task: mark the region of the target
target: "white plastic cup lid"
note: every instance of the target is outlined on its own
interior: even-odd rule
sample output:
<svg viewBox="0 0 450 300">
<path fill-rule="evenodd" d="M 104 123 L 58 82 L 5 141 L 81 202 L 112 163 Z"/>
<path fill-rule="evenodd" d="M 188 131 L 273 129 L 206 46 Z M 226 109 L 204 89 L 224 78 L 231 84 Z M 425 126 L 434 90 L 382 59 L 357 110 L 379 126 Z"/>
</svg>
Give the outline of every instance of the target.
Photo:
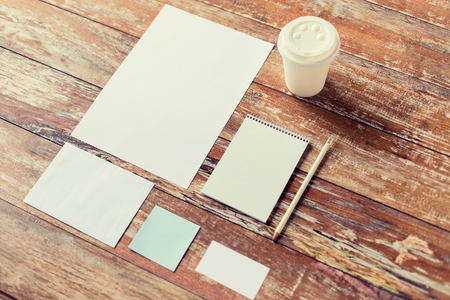
<svg viewBox="0 0 450 300">
<path fill-rule="evenodd" d="M 340 41 L 338 33 L 334 26 L 328 22 L 320 18 L 311 16 L 307 16 L 298 18 L 290 22 L 283 28 L 280 34 L 278 43 L 281 48 L 279 53 L 284 52 L 290 59 L 300 63 L 315 63 L 334 58 L 337 53 L 340 46 Z"/>
</svg>

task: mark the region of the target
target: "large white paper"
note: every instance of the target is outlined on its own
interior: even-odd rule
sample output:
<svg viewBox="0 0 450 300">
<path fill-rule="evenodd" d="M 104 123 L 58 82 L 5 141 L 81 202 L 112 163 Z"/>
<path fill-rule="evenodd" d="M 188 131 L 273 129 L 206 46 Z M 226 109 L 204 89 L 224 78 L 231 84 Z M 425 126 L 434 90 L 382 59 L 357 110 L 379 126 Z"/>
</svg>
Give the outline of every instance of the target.
<svg viewBox="0 0 450 300">
<path fill-rule="evenodd" d="M 153 183 L 136 175 L 73 146 L 66 143 L 34 186 L 26 197 L 24 202 L 114 248 L 153 187 Z"/>
<path fill-rule="evenodd" d="M 257 262 L 214 241 L 213 240 L 196 269 L 196 271 L 241 294 L 251 299 L 255 298 L 267 275 L 270 269 L 267 267 Z"/>
<path fill-rule="evenodd" d="M 223 26 L 175 8 L 165 5 L 148 29 L 107 84 L 72 134 L 73 136 L 185 188 L 189 186 L 194 177 L 215 141 L 270 52 L 273 45 Z"/>
<path fill-rule="evenodd" d="M 202 193 L 236 209 L 263 222 L 267 222 L 270 215 L 308 144 L 306 139 L 277 127 L 275 125 L 249 115 L 244 121 L 202 190 Z"/>
</svg>

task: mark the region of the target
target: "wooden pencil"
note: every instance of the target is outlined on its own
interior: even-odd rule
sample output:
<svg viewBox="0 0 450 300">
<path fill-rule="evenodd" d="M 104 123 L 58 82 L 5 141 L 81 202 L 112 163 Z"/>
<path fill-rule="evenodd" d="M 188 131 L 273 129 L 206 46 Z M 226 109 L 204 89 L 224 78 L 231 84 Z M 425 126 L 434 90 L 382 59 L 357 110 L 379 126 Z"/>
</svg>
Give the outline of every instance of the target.
<svg viewBox="0 0 450 300">
<path fill-rule="evenodd" d="M 297 193 L 296 194 L 288 209 L 284 215 L 280 223 L 276 229 L 274 234 L 272 240 L 274 240 L 278 237 L 296 206 L 298 202 L 310 181 L 312 177 L 316 171 L 323 158 L 328 150 L 333 140 L 329 138 L 323 147 L 306 177 Z"/>
</svg>

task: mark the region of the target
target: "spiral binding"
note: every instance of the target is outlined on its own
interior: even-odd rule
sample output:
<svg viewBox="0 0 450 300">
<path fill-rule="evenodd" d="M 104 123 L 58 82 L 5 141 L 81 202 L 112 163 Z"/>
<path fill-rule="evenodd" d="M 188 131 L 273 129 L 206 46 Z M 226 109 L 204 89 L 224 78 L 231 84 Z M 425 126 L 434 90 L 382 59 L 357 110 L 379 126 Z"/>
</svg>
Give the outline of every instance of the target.
<svg viewBox="0 0 450 300">
<path fill-rule="evenodd" d="M 303 136 L 300 135 L 296 133 L 290 131 L 286 129 L 273 124 L 258 117 L 250 114 L 246 116 L 246 117 L 269 127 L 279 131 L 295 138 L 303 141 L 307 143 L 309 143 L 309 140 Z"/>
</svg>

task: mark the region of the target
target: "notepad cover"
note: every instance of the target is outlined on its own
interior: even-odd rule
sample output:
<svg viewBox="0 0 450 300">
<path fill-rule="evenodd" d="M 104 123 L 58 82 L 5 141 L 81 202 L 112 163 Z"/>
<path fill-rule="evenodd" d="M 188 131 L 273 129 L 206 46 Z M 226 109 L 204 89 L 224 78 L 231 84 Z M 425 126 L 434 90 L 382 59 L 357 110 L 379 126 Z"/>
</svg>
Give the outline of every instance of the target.
<svg viewBox="0 0 450 300">
<path fill-rule="evenodd" d="M 281 129 L 274 125 L 252 116 L 247 116 L 218 164 L 202 190 L 202 193 L 261 221 L 266 222 L 308 144 L 308 140 L 299 136 Z"/>
</svg>

